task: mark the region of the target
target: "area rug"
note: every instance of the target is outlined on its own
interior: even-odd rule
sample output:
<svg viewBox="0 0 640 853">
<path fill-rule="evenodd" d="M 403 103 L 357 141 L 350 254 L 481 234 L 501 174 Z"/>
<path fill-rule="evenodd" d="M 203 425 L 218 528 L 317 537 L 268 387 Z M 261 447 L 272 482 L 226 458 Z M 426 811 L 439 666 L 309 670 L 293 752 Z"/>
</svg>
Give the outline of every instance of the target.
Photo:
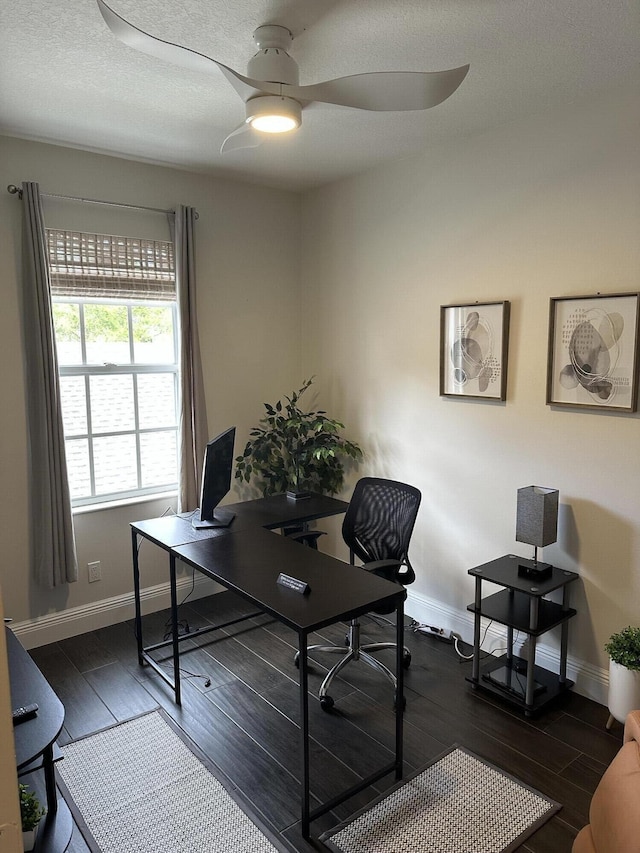
<svg viewBox="0 0 640 853">
<path fill-rule="evenodd" d="M 235 790 L 214 775 L 214 769 L 207 760 L 164 712 L 157 710 L 65 745 L 62 749 L 63 759 L 57 766 L 63 792 L 69 803 L 77 823 L 91 850 L 109 853 L 190 853 L 195 850 L 210 853 L 272 853 L 289 850 L 259 820 Z"/>
<path fill-rule="evenodd" d="M 454 748 L 410 779 L 400 783 L 348 820 L 320 837 L 326 847 L 337 853 L 400 853 L 418 851 L 422 853 L 507 853 L 516 849 L 561 807 L 554 802 L 462 748 Z"/>
</svg>

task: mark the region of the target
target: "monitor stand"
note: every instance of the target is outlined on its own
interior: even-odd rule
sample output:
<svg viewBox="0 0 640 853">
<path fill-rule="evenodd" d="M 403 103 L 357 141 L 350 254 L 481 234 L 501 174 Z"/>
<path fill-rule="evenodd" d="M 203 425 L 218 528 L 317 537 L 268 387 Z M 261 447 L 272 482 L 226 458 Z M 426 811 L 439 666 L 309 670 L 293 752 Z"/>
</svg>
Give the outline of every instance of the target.
<svg viewBox="0 0 640 853">
<path fill-rule="evenodd" d="M 225 528 L 230 526 L 235 517 L 235 513 L 229 510 L 225 510 L 220 508 L 216 508 L 212 519 L 202 520 L 199 517 L 199 509 L 195 510 L 191 519 L 191 524 L 194 529 L 206 529 Z"/>
</svg>

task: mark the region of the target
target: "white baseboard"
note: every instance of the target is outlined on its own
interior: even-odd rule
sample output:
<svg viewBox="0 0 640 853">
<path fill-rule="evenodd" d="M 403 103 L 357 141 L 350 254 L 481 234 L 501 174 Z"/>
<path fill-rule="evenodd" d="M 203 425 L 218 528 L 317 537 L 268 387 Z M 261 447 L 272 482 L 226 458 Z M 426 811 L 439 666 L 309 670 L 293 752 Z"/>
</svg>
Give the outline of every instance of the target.
<svg viewBox="0 0 640 853">
<path fill-rule="evenodd" d="M 11 628 L 26 649 L 30 649 L 122 622 L 134 618 L 135 612 L 133 590 L 129 593 L 105 599 L 30 620 L 11 623 Z M 155 612 L 170 607 L 170 596 L 169 583 L 167 582 L 141 590 L 141 606 L 143 614 Z M 197 572 L 193 590 L 189 596 L 189 600 L 194 600 L 219 592 L 222 588 L 213 581 Z M 191 588 L 192 580 L 189 576 L 177 579 L 178 600 L 181 601 Z"/>
<path fill-rule="evenodd" d="M 449 636 L 451 631 L 458 632 L 466 644 L 473 645 L 474 617 L 472 613 L 466 610 L 461 612 L 414 592 L 409 587 L 405 611 L 407 615 L 419 622 L 431 626 L 444 629 L 445 635 Z M 567 677 L 574 682 L 574 691 L 603 705 L 607 704 L 608 671 L 573 657 L 569 654 L 567 658 Z M 482 648 L 485 652 L 502 653 L 506 645 L 506 627 L 482 619 Z M 558 672 L 560 664 L 559 650 L 550 647 L 539 641 L 536 645 L 536 664 L 552 672 Z M 526 647 L 522 656 L 526 657 Z M 571 632 L 569 630 L 569 649 Z"/>
</svg>

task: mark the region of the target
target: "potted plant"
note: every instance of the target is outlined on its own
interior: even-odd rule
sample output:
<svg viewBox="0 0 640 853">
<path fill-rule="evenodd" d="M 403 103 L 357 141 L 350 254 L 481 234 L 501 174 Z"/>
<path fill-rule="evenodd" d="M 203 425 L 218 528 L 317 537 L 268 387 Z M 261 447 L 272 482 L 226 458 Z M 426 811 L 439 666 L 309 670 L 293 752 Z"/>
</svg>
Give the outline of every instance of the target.
<svg viewBox="0 0 640 853">
<path fill-rule="evenodd" d="M 283 493 L 294 499 L 308 496 L 310 490 L 328 494 L 337 494 L 343 485 L 345 456 L 356 461 L 362 457 L 362 451 L 357 444 L 342 437 L 339 432 L 345 427 L 342 423 L 329 417 L 324 410 L 304 411 L 300 405 L 300 400 L 313 382 L 313 377 L 304 382 L 301 388 L 273 405 L 264 403 L 266 414 L 252 430 L 242 455 L 236 458 L 235 477 L 248 483 L 252 477 L 256 478 L 264 496 Z"/>
<path fill-rule="evenodd" d="M 611 728 L 614 719 L 624 722 L 629 711 L 640 709 L 640 627 L 629 626 L 619 632 L 613 634 L 605 645 L 605 650 L 610 656 L 609 675 L 608 706 L 610 713 L 606 728 Z"/>
<path fill-rule="evenodd" d="M 23 838 L 23 847 L 25 852 L 32 851 L 35 845 L 35 838 L 37 827 L 45 812 L 35 794 L 28 790 L 28 786 L 23 784 L 19 784 L 21 818 Z"/>
</svg>

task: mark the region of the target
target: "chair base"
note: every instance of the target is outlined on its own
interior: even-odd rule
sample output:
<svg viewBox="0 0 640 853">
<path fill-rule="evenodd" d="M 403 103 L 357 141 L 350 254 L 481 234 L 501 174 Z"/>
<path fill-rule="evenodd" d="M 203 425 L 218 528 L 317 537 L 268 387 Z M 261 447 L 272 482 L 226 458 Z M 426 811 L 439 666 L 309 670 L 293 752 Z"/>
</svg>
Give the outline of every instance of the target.
<svg viewBox="0 0 640 853">
<path fill-rule="evenodd" d="M 346 645 L 342 647 L 333 645 L 313 645 L 308 647 L 308 652 L 322 652 L 344 655 L 329 671 L 323 680 L 318 692 L 321 706 L 324 710 L 330 710 L 334 704 L 333 699 L 329 696 L 328 691 L 333 680 L 351 661 L 361 660 L 384 675 L 392 685 L 394 689 L 394 701 L 397 701 L 397 679 L 393 672 L 384 664 L 371 654 L 378 651 L 397 648 L 396 644 L 391 642 L 381 642 L 365 644 L 360 643 L 360 621 L 356 619 L 350 622 L 349 632 L 346 639 Z M 411 655 L 408 647 L 403 647 L 403 665 L 406 670 L 411 662 Z M 298 652 L 293 659 L 298 666 Z"/>
</svg>

